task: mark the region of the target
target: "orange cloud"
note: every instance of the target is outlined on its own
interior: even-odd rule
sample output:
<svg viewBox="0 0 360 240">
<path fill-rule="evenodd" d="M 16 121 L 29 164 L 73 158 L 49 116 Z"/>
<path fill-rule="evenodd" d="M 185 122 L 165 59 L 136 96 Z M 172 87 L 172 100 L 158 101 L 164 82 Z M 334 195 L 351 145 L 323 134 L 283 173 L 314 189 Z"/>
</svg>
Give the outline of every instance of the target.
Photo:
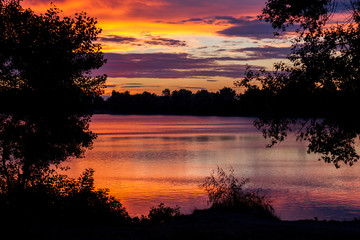
<svg viewBox="0 0 360 240">
<path fill-rule="evenodd" d="M 254 21 L 264 5 L 266 0 L 211 0 L 111 0 L 105 1 L 85 0 L 81 1 L 69 0 L 55 0 L 54 4 L 63 11 L 62 15 L 73 16 L 75 13 L 85 11 L 89 16 L 98 18 L 98 26 L 103 30 L 98 39 L 104 52 L 112 54 L 122 54 L 114 58 L 115 55 L 106 55 L 109 59 L 108 64 L 98 71 L 108 74 L 110 82 L 116 78 L 147 79 L 148 83 L 134 89 L 134 91 L 146 88 L 153 92 L 160 92 L 164 87 L 200 89 L 204 87 L 210 90 L 216 90 L 224 86 L 232 86 L 233 79 L 241 77 L 244 71 L 244 66 L 250 58 L 243 52 L 233 51 L 234 47 L 239 43 L 229 43 L 225 41 L 232 39 L 247 38 L 249 44 L 235 48 L 254 47 L 261 45 L 256 43 L 266 37 L 271 37 L 271 29 L 258 21 Z M 25 7 L 29 7 L 38 13 L 43 13 L 51 6 L 49 0 L 24 0 L 21 4 Z M 170 84 L 167 79 L 187 79 L 190 84 L 178 83 Z M 120 86 L 108 88 L 107 95 L 110 90 Z M 194 78 L 203 80 L 194 82 Z M 171 59 L 163 59 L 164 55 Z M 254 61 L 248 63 L 255 66 Z M 161 83 L 154 79 L 162 79 Z"/>
<path fill-rule="evenodd" d="M 179 32 L 193 33 L 200 32 L 215 32 L 222 29 L 218 26 L 205 26 L 189 27 L 192 25 L 198 25 L 200 24 L 171 25 L 163 23 L 159 23 L 156 21 L 180 21 L 185 19 L 194 18 L 224 15 L 237 16 L 256 16 L 265 2 L 262 0 L 256 0 L 251 3 L 247 1 L 223 0 L 206 1 L 204 0 L 193 1 L 173 0 L 111 0 L 105 1 L 85 0 L 81 1 L 67 0 L 53 1 L 56 6 L 63 10 L 65 15 L 71 15 L 77 12 L 85 11 L 91 16 L 99 18 L 100 26 L 105 30 L 118 30 L 126 33 L 135 32 L 148 31 L 160 33 Z M 44 12 L 50 5 L 50 1 L 44 0 L 23 0 L 23 6 L 31 8 L 38 12 Z"/>
</svg>

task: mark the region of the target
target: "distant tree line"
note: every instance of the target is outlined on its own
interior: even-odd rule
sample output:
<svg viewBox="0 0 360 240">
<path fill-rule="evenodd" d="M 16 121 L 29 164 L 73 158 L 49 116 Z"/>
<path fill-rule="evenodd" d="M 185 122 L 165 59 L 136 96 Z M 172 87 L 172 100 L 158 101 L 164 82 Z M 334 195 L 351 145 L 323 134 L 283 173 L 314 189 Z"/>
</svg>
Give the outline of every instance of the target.
<svg viewBox="0 0 360 240">
<path fill-rule="evenodd" d="M 297 116 L 320 117 L 325 117 L 333 109 L 341 109 L 339 105 L 343 105 L 342 109 L 344 109 L 344 101 L 352 101 L 344 96 L 336 96 L 320 91 L 316 94 L 312 93 L 307 95 L 302 92 L 298 92 L 296 88 L 286 91 L 282 94 L 276 95 L 266 89 L 252 88 L 248 88 L 244 93 L 238 94 L 231 88 L 225 87 L 216 92 L 210 92 L 206 90 L 200 90 L 195 93 L 189 90 L 183 89 L 172 91 L 168 89 L 163 90 L 161 95 L 157 95 L 146 91 L 142 93 L 132 95 L 129 91 L 119 92 L 114 90 L 109 98 L 97 97 L 93 103 L 93 109 L 95 113 L 126 114 L 142 114 L 199 115 L 230 116 L 264 116 L 278 114 L 285 115 L 289 117 Z M 343 101 L 339 101 L 340 97 Z"/>
<path fill-rule="evenodd" d="M 168 89 L 163 90 L 161 95 L 157 95 L 146 91 L 142 93 L 130 95 L 129 91 L 119 92 L 114 90 L 109 98 L 106 99 L 99 97 L 93 102 L 94 113 L 128 114 L 158 114 L 189 115 L 209 115 L 228 116 L 251 115 L 256 115 L 254 104 L 257 104 L 253 100 L 249 104 L 246 95 L 237 95 L 234 89 L 227 87 L 225 87 L 216 92 L 210 92 L 206 90 L 200 90 L 195 93 L 189 90 L 183 89 L 172 91 L 172 92 Z"/>
</svg>

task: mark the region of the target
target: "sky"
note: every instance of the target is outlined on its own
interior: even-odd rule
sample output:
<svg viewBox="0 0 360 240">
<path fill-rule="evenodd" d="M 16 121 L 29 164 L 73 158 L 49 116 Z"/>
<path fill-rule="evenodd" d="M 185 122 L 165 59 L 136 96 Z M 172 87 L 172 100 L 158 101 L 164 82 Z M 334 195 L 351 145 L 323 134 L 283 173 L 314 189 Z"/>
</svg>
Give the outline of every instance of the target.
<svg viewBox="0 0 360 240">
<path fill-rule="evenodd" d="M 271 25 L 256 19 L 265 5 L 266 0 L 113 0 L 100 1 L 96 0 L 55 0 L 52 2 L 68 16 L 72 16 L 77 12 L 85 11 L 90 17 L 96 17 L 98 21 L 98 27 L 103 28 L 98 40 L 108 61 L 101 69 L 95 71 L 94 74 L 108 74 L 108 80 L 105 95 L 110 95 L 113 90 L 122 92 L 126 90 L 133 94 L 145 91 L 160 94 L 166 87 L 172 91 L 184 88 L 195 92 L 202 89 L 215 92 L 224 87 L 233 87 L 238 93 L 243 90 L 234 86 L 234 81 L 241 79 L 244 75 L 246 66 L 250 65 L 254 69 L 264 67 L 271 70 L 274 62 L 284 61 L 290 50 L 289 38 L 285 36 L 274 38 Z M 29 7 L 40 14 L 50 7 L 50 1 L 44 0 L 24 0 L 22 6 Z"/>
</svg>

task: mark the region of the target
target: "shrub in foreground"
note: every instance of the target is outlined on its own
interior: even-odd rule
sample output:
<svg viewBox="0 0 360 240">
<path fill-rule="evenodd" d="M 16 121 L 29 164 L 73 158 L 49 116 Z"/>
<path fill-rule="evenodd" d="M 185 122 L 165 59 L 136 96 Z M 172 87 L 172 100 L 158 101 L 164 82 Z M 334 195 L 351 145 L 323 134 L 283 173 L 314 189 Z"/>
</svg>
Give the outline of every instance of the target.
<svg viewBox="0 0 360 240">
<path fill-rule="evenodd" d="M 28 222 L 55 222 L 72 224 L 75 223 L 87 224 L 108 223 L 123 223 L 132 221 L 127 212 L 120 202 L 110 195 L 108 189 L 95 189 L 93 176 L 94 170 L 90 169 L 86 169 L 78 179 L 73 179 L 50 170 L 30 186 L 23 188 L 9 189 L 9 191 L 0 193 L 0 208 L 3 215 L 6 216 L 25 219 Z"/>
<path fill-rule="evenodd" d="M 211 210 L 231 211 L 235 211 L 239 212 L 250 213 L 258 216 L 265 217 L 277 218 L 275 214 L 272 206 L 270 201 L 264 196 L 256 192 L 251 192 L 243 190 L 244 185 L 249 182 L 249 179 L 242 179 L 240 180 L 235 177 L 233 168 L 230 168 L 230 172 L 228 175 L 222 168 L 218 167 L 216 173 L 213 171 L 210 176 L 205 178 L 204 182 L 199 186 L 207 193 L 208 199 L 208 204 L 211 204 Z"/>
<path fill-rule="evenodd" d="M 151 207 L 149 212 L 148 216 L 142 216 L 142 221 L 149 221 L 153 223 L 163 223 L 178 217 L 182 215 L 180 212 L 180 207 L 178 206 L 174 207 L 174 208 L 165 206 L 164 203 L 160 203 L 158 207 Z"/>
</svg>

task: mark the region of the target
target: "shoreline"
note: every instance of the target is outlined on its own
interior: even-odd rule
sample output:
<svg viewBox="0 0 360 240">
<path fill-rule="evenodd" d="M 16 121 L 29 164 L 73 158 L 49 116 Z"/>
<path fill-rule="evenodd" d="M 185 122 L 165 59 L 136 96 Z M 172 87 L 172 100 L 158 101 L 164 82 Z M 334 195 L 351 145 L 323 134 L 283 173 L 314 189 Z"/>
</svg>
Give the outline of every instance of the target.
<svg viewBox="0 0 360 240">
<path fill-rule="evenodd" d="M 109 225 L 102 224 L 86 225 L 81 223 L 74 225 L 64 223 L 60 225 L 55 225 L 50 223 L 34 226 L 21 234 L 28 239 L 115 239 L 131 239 L 135 240 L 140 239 L 227 239 L 288 239 L 349 239 L 359 239 L 360 235 L 360 220 L 344 221 L 323 221 L 309 220 L 287 221 L 265 218 L 260 218 L 253 215 L 235 212 L 217 212 L 202 210 L 189 215 L 185 215 L 164 223 L 148 223 L 114 224 Z"/>
</svg>

